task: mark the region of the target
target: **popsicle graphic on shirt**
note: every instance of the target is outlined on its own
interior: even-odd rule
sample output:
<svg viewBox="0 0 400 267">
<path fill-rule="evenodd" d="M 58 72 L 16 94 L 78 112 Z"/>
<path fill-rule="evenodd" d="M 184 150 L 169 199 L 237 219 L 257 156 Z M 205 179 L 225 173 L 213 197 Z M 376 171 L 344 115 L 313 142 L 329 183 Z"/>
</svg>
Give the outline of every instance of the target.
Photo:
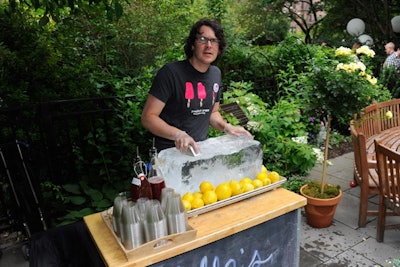
<svg viewBox="0 0 400 267">
<path fill-rule="evenodd" d="M 207 98 L 206 97 L 206 90 L 204 85 L 200 82 L 198 82 L 197 87 L 198 100 L 199 98 L 200 100 L 200 107 L 202 107 L 203 103 L 203 99 Z"/>
<path fill-rule="evenodd" d="M 186 82 L 185 97 L 185 98 L 187 101 L 187 108 L 191 107 L 190 106 L 190 102 L 193 98 L 194 100 L 194 91 L 193 86 L 191 82 Z"/>
</svg>

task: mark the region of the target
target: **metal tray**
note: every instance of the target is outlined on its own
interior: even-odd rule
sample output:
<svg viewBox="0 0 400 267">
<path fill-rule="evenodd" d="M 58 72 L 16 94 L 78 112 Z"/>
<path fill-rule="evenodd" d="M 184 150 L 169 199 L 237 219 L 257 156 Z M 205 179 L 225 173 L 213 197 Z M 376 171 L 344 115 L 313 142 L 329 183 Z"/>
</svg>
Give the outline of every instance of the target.
<svg viewBox="0 0 400 267">
<path fill-rule="evenodd" d="M 198 215 L 204 213 L 223 207 L 234 203 L 254 196 L 265 192 L 270 191 L 281 186 L 282 184 L 286 182 L 287 179 L 281 176 L 279 181 L 269 185 L 261 187 L 251 191 L 247 192 L 231 197 L 227 199 L 218 201 L 212 204 L 206 205 L 203 207 L 188 211 L 187 213 L 188 217 L 193 217 Z"/>
</svg>

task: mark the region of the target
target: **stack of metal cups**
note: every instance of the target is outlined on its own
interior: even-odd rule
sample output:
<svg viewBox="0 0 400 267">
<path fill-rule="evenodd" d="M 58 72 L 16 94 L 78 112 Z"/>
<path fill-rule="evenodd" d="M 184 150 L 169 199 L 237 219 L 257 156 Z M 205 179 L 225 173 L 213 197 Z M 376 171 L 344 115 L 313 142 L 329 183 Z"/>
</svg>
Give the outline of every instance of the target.
<svg viewBox="0 0 400 267">
<path fill-rule="evenodd" d="M 129 203 L 122 206 L 122 211 L 121 220 L 122 224 L 121 229 L 121 242 L 125 248 L 129 250 L 139 246 L 145 243 L 143 232 L 142 225 L 137 207 Z"/>
<path fill-rule="evenodd" d="M 123 204 L 124 205 L 128 203 L 128 193 L 126 192 L 121 192 L 115 197 L 114 201 L 113 212 L 112 221 L 113 229 L 117 236 L 121 237 L 121 217 Z"/>
<path fill-rule="evenodd" d="M 165 215 L 158 200 L 149 200 L 146 204 L 146 213 L 144 223 L 144 230 L 147 243 L 148 242 L 168 235 L 167 222 Z M 158 242 L 157 246 L 167 243 L 163 241 L 159 243 Z"/>
<path fill-rule="evenodd" d="M 181 233 L 187 231 L 187 214 L 182 202 L 181 197 L 179 194 L 172 194 L 171 196 L 167 198 L 166 209 L 166 214 L 168 226 L 168 233 L 170 234 Z"/>
<path fill-rule="evenodd" d="M 187 214 L 182 202 L 180 195 L 175 193 L 172 188 L 162 188 L 161 202 L 155 199 L 140 198 L 134 203 L 128 201 L 128 192 L 119 193 L 114 200 L 113 214 L 112 219 L 114 232 L 120 238 L 121 242 L 127 250 L 135 248 L 145 243 L 173 234 L 185 232 L 188 228 L 187 218 Z M 162 240 L 155 245 L 159 246 L 167 243 L 167 240 Z"/>
</svg>

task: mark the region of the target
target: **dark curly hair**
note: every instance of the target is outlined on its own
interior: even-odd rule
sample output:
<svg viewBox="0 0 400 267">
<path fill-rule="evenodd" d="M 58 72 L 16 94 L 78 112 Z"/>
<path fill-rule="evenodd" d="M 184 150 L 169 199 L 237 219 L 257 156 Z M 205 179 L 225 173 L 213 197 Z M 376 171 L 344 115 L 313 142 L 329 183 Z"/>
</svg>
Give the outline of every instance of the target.
<svg viewBox="0 0 400 267">
<path fill-rule="evenodd" d="M 194 44 L 196 37 L 196 35 L 200 33 L 200 28 L 203 26 L 208 26 L 212 28 L 215 34 L 219 41 L 219 54 L 217 58 L 217 59 L 222 56 L 226 49 L 227 45 L 225 38 L 224 32 L 220 24 L 215 20 L 203 18 L 204 19 L 201 19 L 193 25 L 190 32 L 188 37 L 186 39 L 184 50 L 187 59 L 191 58 L 193 55 L 192 47 Z"/>
</svg>

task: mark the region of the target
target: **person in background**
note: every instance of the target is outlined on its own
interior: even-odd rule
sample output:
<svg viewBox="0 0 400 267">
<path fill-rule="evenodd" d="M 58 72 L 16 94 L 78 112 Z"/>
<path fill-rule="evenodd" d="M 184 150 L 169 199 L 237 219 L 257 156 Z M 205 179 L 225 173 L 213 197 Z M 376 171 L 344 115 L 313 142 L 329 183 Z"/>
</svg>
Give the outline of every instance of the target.
<svg viewBox="0 0 400 267">
<path fill-rule="evenodd" d="M 383 65 L 384 68 L 389 67 L 394 67 L 398 72 L 400 69 L 400 56 L 399 58 L 400 52 L 398 48 L 396 52 L 395 49 L 395 44 L 392 42 L 390 42 L 385 45 L 385 51 L 388 56 L 387 57 Z"/>
<path fill-rule="evenodd" d="M 357 57 L 356 58 L 357 61 L 361 62 L 361 55 L 359 54 L 357 54 L 357 49 L 361 47 L 361 43 L 360 42 L 356 40 L 356 41 L 353 42 L 351 50 L 354 52 L 352 53 L 355 53 Z"/>
<path fill-rule="evenodd" d="M 356 52 L 357 49 L 361 47 L 361 43 L 359 41 L 355 41 L 352 46 L 352 51 L 355 52 Z"/>
<path fill-rule="evenodd" d="M 237 137 L 242 135 L 252 138 L 251 134 L 242 127 L 234 126 L 226 122 L 222 117 L 219 111 L 219 104 L 222 90 L 221 73 L 220 69 L 212 64 L 223 55 L 227 45 L 222 27 L 217 21 L 209 19 L 201 19 L 193 25 L 187 38 L 184 49 L 186 60 L 165 64 L 158 72 L 154 80 L 142 112 L 141 124 L 155 136 L 155 145 L 158 150 L 174 147 L 186 154 L 190 145 L 196 153 L 201 153 L 196 142 L 206 140 L 208 133 L 209 125 L 216 129 Z"/>
</svg>

